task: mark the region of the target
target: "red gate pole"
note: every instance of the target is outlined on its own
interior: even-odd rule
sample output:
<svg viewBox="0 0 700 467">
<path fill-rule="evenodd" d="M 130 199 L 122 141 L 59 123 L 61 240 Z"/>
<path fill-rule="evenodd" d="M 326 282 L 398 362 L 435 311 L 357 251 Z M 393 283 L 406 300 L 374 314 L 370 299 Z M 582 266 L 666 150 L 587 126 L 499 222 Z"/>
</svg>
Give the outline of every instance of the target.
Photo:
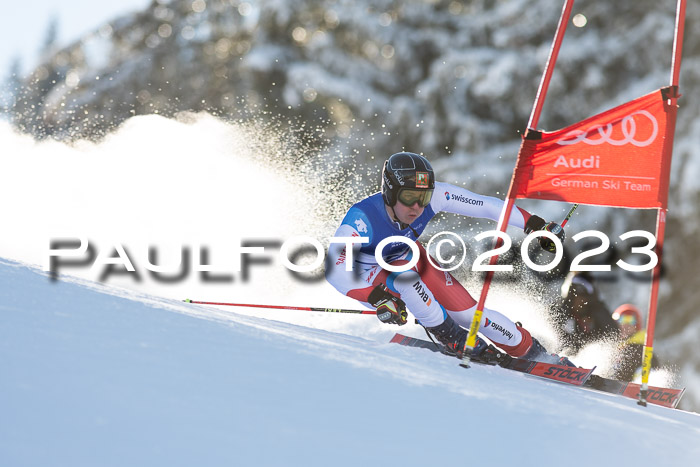
<svg viewBox="0 0 700 467">
<path fill-rule="evenodd" d="M 537 126 L 555 65 L 575 0 L 565 0 L 561 15 L 550 52 L 537 93 L 528 125 L 528 129 L 533 129 Z M 489 270 L 486 274 L 485 280 L 469 331 L 468 337 L 465 344 L 461 366 L 468 367 L 471 357 L 471 353 L 476 343 L 477 333 L 479 329 L 486 300 L 493 276 L 493 271 Z M 513 188 L 513 178 L 510 184 L 506 201 L 498 222 L 498 230 L 505 232 L 515 200 L 512 194 Z M 498 256 L 492 256 L 489 263 L 492 267 L 496 263 Z M 498 240 L 495 245 L 501 245 Z"/>
<path fill-rule="evenodd" d="M 657 210 L 656 234 L 657 242 L 656 248 L 657 263 L 652 273 L 652 280 L 646 331 L 646 335 L 642 363 L 642 382 L 639 396 L 638 405 L 647 406 L 648 384 L 653 354 L 653 343 L 658 302 L 658 294 L 660 285 L 663 243 L 665 232 L 667 207 L 665 206 Z M 667 122 L 666 137 L 664 147 L 664 158 L 668 157 L 668 167 L 664 175 L 668 181 L 675 128 L 677 108 L 676 102 L 680 95 L 678 91 L 685 17 L 686 0 L 678 0 L 674 39 L 671 78 L 671 95 L 667 103 L 669 115 Z"/>
</svg>

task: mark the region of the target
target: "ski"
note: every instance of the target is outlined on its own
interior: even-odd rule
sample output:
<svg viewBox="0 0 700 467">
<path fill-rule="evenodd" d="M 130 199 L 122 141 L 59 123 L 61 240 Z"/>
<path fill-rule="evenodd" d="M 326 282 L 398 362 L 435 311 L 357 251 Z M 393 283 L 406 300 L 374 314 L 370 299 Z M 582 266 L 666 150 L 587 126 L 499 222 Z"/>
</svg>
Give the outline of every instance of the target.
<svg viewBox="0 0 700 467">
<path fill-rule="evenodd" d="M 568 384 L 578 386 L 584 385 L 592 373 L 594 369 L 586 369 L 551 363 L 546 363 L 511 357 L 502 352 L 496 351 L 489 354 L 488 360 L 476 358 L 472 360 L 474 363 L 490 365 L 498 365 L 505 369 L 517 371 L 535 376 Z M 441 344 L 407 336 L 397 333 L 389 342 L 407 346 L 424 348 L 449 355 Z"/>
<path fill-rule="evenodd" d="M 472 358 L 472 362 L 479 364 L 493 365 L 497 364 L 504 368 L 565 383 L 584 387 L 637 400 L 641 386 L 640 384 L 629 382 L 624 382 L 591 374 L 594 369 L 575 368 L 554 364 L 549 364 L 510 357 L 506 354 L 501 352 L 495 352 L 487 362 Z M 647 403 L 675 409 L 678 405 L 686 389 L 678 389 L 648 386 Z M 441 344 L 396 333 L 390 342 L 410 347 L 423 348 L 450 356 Z"/>
<path fill-rule="evenodd" d="M 630 382 L 624 382 L 612 379 L 601 377 L 597 375 L 592 375 L 591 379 L 587 382 L 586 387 L 609 393 L 620 395 L 637 400 L 641 388 L 641 384 Z M 685 388 L 678 389 L 650 386 L 648 388 L 647 403 L 676 409 L 685 391 Z"/>
</svg>

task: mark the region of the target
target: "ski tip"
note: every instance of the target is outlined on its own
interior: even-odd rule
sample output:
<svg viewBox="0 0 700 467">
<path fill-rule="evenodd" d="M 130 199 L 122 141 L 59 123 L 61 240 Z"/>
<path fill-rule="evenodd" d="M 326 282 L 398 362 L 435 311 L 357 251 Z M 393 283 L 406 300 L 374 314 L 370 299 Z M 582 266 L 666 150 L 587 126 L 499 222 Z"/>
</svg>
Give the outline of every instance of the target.
<svg viewBox="0 0 700 467">
<path fill-rule="evenodd" d="M 391 340 L 390 339 L 390 343 L 400 343 L 407 337 L 399 333 L 395 333 L 395 334 Z"/>
<path fill-rule="evenodd" d="M 678 396 L 674 399 L 673 404 L 673 408 L 676 409 L 677 409 L 679 403 L 685 392 L 686 388 L 684 387 L 682 388 L 681 388 L 679 394 L 678 392 Z"/>
<path fill-rule="evenodd" d="M 190 299 L 184 299 L 183 302 L 190 303 L 193 301 Z"/>
</svg>

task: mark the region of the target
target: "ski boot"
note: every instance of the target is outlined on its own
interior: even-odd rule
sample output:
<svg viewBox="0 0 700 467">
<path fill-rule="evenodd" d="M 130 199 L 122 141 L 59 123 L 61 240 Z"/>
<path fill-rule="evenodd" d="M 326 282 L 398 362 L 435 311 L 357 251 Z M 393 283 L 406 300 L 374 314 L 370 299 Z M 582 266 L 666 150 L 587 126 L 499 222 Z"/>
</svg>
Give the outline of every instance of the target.
<svg viewBox="0 0 700 467">
<path fill-rule="evenodd" d="M 445 353 L 459 358 L 463 358 L 463 350 L 468 336 L 468 332 L 460 326 L 448 315 L 444 322 L 437 326 L 426 328 L 435 338 L 445 346 Z M 484 340 L 477 336 L 475 346 L 470 356 L 476 361 L 487 364 L 495 364 L 499 362 L 498 356 L 502 354 L 492 345 L 487 344 Z"/>
<path fill-rule="evenodd" d="M 445 346 L 445 352 L 450 355 L 456 356 L 460 358 L 462 357 L 462 351 L 468 335 L 466 330 L 462 328 L 448 315 L 442 324 L 432 327 L 426 327 L 426 330 L 430 332 L 437 340 Z"/>
<path fill-rule="evenodd" d="M 521 357 L 521 358 L 529 360 L 562 365 L 576 367 L 574 363 L 570 361 L 567 357 L 558 355 L 553 353 L 549 353 L 546 349 L 536 338 L 532 337 L 532 345 L 526 354 Z"/>
</svg>

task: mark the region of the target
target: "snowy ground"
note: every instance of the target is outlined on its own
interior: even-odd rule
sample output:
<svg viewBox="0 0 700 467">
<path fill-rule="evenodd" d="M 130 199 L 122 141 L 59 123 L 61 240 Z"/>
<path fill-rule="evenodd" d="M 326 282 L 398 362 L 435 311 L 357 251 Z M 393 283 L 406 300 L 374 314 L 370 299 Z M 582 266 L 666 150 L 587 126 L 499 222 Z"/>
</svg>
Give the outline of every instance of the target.
<svg viewBox="0 0 700 467">
<path fill-rule="evenodd" d="M 53 283 L 40 271 L 12 262 L 0 261 L 0 414 L 0 462 L 5 466 L 212 465 L 416 465 L 464 464 L 472 459 L 479 464 L 562 465 L 562 450 L 567 448 L 566 465 L 696 465 L 699 454 L 700 415 L 652 406 L 642 409 L 632 400 L 561 385 L 491 367 L 462 370 L 453 360 L 419 349 L 405 348 L 372 340 L 198 306 L 74 280 Z M 367 317 L 336 315 L 335 320 L 361 320 Z"/>
</svg>

